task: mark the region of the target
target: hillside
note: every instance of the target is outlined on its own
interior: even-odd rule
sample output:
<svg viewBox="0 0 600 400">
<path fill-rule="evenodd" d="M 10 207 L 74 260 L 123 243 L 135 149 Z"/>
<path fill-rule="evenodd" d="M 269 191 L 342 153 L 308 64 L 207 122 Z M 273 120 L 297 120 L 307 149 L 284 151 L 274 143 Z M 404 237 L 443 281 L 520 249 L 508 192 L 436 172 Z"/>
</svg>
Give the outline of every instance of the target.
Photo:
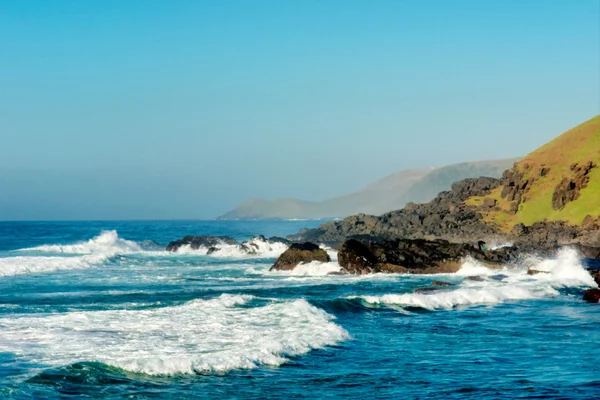
<svg viewBox="0 0 600 400">
<path fill-rule="evenodd" d="M 581 225 L 588 215 L 594 218 L 600 216 L 600 115 L 599 115 L 565 133 L 529 154 L 503 175 L 502 184 L 485 197 L 474 197 L 465 202 L 469 205 L 479 206 L 484 221 L 498 226 L 505 231 L 509 231 L 517 224 L 531 225 L 537 222 L 548 221 L 563 221 L 572 225 Z"/>
<path fill-rule="evenodd" d="M 397 172 L 367 186 L 360 191 L 346 195 L 322 201 L 305 201 L 293 199 L 280 199 L 271 201 L 262 199 L 255 199 L 247 200 L 233 210 L 223 215 L 218 219 L 280 219 L 303 218 L 310 219 L 344 217 L 349 215 L 361 213 L 379 215 L 389 211 L 401 208 L 409 202 L 427 202 L 434 198 L 439 192 L 450 189 L 453 183 L 467 178 L 483 176 L 500 177 L 503 171 L 512 166 L 516 159 L 486 161 L 463 163 L 437 168 L 406 170 Z"/>
</svg>

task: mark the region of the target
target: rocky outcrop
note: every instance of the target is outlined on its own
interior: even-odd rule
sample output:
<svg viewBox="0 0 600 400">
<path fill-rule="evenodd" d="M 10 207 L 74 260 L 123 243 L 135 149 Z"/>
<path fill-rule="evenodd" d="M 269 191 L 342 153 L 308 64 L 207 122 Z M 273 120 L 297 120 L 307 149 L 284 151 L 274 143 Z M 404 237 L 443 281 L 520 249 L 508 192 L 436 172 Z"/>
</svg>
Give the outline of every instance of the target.
<svg viewBox="0 0 600 400">
<path fill-rule="evenodd" d="M 600 300 L 600 290 L 598 289 L 589 289 L 584 293 L 583 300 L 588 302 L 589 303 L 598 303 Z"/>
<path fill-rule="evenodd" d="M 417 273 L 421 274 L 440 273 L 450 273 L 458 271 L 466 257 L 471 257 L 491 267 L 504 265 L 517 257 L 517 248 L 507 247 L 492 251 L 481 251 L 474 245 L 453 243 L 443 240 L 437 240 L 431 241 L 420 239 L 415 240 L 405 239 L 390 240 L 377 237 L 356 237 L 346 240 L 342 245 L 338 254 L 338 260 L 341 267 L 350 274 L 388 273 Z"/>
<path fill-rule="evenodd" d="M 492 178 L 468 179 L 455 183 L 450 191 L 440 193 L 436 198 L 429 203 L 421 204 L 408 203 L 404 209 L 388 213 L 378 217 L 361 214 L 349 217 L 341 221 L 327 223 L 316 229 L 304 229 L 298 235 L 289 237 L 294 240 L 307 240 L 315 242 L 328 243 L 341 242 L 349 237 L 359 235 L 372 235 L 391 238 L 427 239 L 440 238 L 449 240 L 476 241 L 483 237 L 491 237 L 502 234 L 495 228 L 483 222 L 476 206 L 465 206 L 465 201 L 473 196 L 485 196 L 492 190 L 500 185 L 500 180 Z"/>
<path fill-rule="evenodd" d="M 321 249 L 318 245 L 308 242 L 301 244 L 297 243 L 293 244 L 277 259 L 275 263 L 270 269 L 270 271 L 278 271 L 293 270 L 297 265 L 309 263 L 314 261 L 323 262 L 330 262 L 331 259 L 325 250 Z"/>
<path fill-rule="evenodd" d="M 587 187 L 590 180 L 589 174 L 591 170 L 597 166 L 593 161 L 582 164 L 575 163 L 570 166 L 571 176 L 563 178 L 554 191 L 552 201 L 552 207 L 556 210 L 561 210 L 569 203 L 578 199 L 580 195 L 581 190 Z"/>
<path fill-rule="evenodd" d="M 207 254 L 212 254 L 228 246 L 235 246 L 236 251 L 240 254 L 257 255 L 264 251 L 270 251 L 272 246 L 279 244 L 287 247 L 293 243 L 286 239 L 278 237 L 267 238 L 261 235 L 250 239 L 244 242 L 240 243 L 236 240 L 230 237 L 222 236 L 186 236 L 182 239 L 170 242 L 165 249 L 171 252 L 175 252 L 184 246 L 189 246 L 189 249 L 194 250 L 205 249 Z"/>
<path fill-rule="evenodd" d="M 574 226 L 562 221 L 553 221 L 537 222 L 530 226 L 526 226 L 523 224 L 518 224 L 513 227 L 509 239 L 523 246 L 528 246 L 541 250 L 552 249 L 560 246 L 571 245 L 578 248 L 584 257 L 593 258 L 598 258 L 600 255 L 600 222 L 590 219 L 585 223 L 580 226 Z"/>
<path fill-rule="evenodd" d="M 196 250 L 204 247 L 209 249 L 219 245 L 227 244 L 232 245 L 238 244 L 237 240 L 230 237 L 224 236 L 186 236 L 181 239 L 170 242 L 166 247 L 166 251 L 174 252 L 178 250 L 183 246 L 189 246 L 191 250 Z"/>
<path fill-rule="evenodd" d="M 448 282 L 440 281 L 436 280 L 431 283 L 432 286 L 455 286 L 457 285 Z"/>
</svg>

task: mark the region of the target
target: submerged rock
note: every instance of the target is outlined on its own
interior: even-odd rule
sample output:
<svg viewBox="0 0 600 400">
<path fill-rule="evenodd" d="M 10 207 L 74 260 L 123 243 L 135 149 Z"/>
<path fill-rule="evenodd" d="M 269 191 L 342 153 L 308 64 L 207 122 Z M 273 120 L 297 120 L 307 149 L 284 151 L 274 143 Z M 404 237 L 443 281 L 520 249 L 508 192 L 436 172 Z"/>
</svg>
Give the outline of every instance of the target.
<svg viewBox="0 0 600 400">
<path fill-rule="evenodd" d="M 354 274 L 383 273 L 416 273 L 423 274 L 456 272 L 461 268 L 463 259 L 467 257 L 471 257 L 489 266 L 500 266 L 511 261 L 516 254 L 516 249 L 507 247 L 491 251 L 482 251 L 472 245 L 453 243 L 443 240 L 430 241 L 421 239 L 412 240 L 408 239 L 400 239 L 392 240 L 384 238 L 369 236 L 359 236 L 345 241 L 341 247 L 338 256 L 339 264 L 348 272 Z"/>
<path fill-rule="evenodd" d="M 436 280 L 431 283 L 432 286 L 457 286 L 454 284 L 450 283 L 442 281 L 441 281 Z"/>
<path fill-rule="evenodd" d="M 293 270 L 298 264 L 305 263 L 309 263 L 313 261 L 323 262 L 330 262 L 331 259 L 325 250 L 321 249 L 318 245 L 308 242 L 301 244 L 297 243 L 292 245 L 282 254 L 278 258 L 275 263 L 270 269 L 270 271 Z"/>
<path fill-rule="evenodd" d="M 441 289 L 434 288 L 430 288 L 424 287 L 426 288 L 420 288 L 416 289 L 414 293 L 419 294 L 432 294 L 439 291 Z"/>
<path fill-rule="evenodd" d="M 598 289 L 589 289 L 584 293 L 583 300 L 588 302 L 589 303 L 598 303 L 600 300 L 600 290 Z"/>
</svg>

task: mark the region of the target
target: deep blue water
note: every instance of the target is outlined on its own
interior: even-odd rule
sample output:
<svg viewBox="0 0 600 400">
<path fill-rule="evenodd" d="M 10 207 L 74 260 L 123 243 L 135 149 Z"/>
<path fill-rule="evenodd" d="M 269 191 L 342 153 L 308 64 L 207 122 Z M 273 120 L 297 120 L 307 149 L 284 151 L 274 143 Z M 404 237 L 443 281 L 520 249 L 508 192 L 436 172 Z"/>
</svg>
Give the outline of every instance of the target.
<svg viewBox="0 0 600 400">
<path fill-rule="evenodd" d="M 595 367 L 600 336 L 600 307 L 582 302 L 583 291 L 594 284 L 575 254 L 567 251 L 554 260 L 528 259 L 503 271 L 491 271 L 467 261 L 460 273 L 440 276 L 379 275 L 358 277 L 325 275 L 336 264 L 310 265 L 291 273 L 267 272 L 281 248 L 265 248 L 260 256 L 244 256 L 229 248 L 209 256 L 194 251 L 170 254 L 162 251 L 168 242 L 188 234 L 230 235 L 241 241 L 259 234 L 283 236 L 320 223 L 316 221 L 162 221 L 154 222 L 0 222 L 0 397 L 17 398 L 385 398 L 549 398 L 588 399 L 600 397 L 600 378 Z M 434 278 L 457 284 L 430 294 L 414 294 L 416 288 L 428 286 Z M 526 275 L 527 267 L 545 270 L 548 274 Z M 466 279 L 470 276 L 480 276 L 482 281 Z"/>
</svg>

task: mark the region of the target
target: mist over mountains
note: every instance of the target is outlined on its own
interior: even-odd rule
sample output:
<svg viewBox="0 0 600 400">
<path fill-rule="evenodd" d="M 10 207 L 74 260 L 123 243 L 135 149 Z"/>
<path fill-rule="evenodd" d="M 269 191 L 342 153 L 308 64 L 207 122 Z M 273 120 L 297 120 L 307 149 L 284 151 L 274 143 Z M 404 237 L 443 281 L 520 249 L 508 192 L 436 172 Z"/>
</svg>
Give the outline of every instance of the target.
<svg viewBox="0 0 600 400">
<path fill-rule="evenodd" d="M 460 163 L 438 168 L 403 170 L 390 175 L 370 184 L 360 191 L 321 201 L 308 201 L 296 199 L 278 199 L 274 200 L 258 199 L 249 199 L 217 219 L 226 220 L 249 219 L 306 219 L 339 218 L 354 214 L 362 213 L 374 215 L 379 215 L 389 211 L 402 208 L 409 202 L 427 202 L 434 198 L 439 192 L 450 189 L 452 183 L 468 178 L 486 176 L 498 178 L 518 160 L 517 158 Z"/>
</svg>

